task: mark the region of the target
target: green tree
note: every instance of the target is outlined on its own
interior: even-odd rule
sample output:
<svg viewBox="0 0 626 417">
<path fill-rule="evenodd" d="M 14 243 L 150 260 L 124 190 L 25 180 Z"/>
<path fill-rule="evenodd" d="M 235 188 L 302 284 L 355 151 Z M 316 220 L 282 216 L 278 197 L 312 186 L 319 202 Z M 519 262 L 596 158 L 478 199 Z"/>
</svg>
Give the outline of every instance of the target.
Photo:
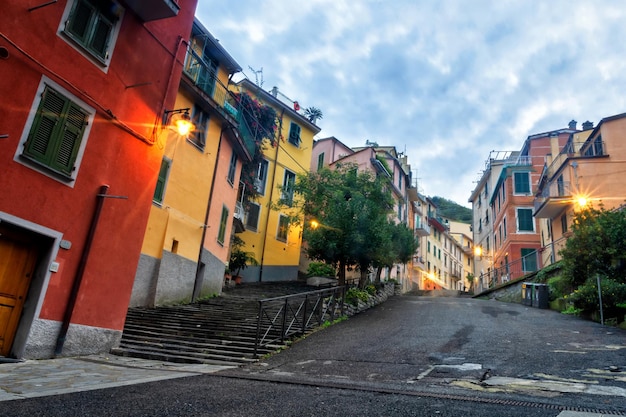
<svg viewBox="0 0 626 417">
<path fill-rule="evenodd" d="M 361 275 L 360 284 L 364 285 L 369 269 L 380 255 L 381 248 L 387 248 L 392 238 L 387 218 L 393 206 L 393 202 L 386 178 L 378 177 L 368 172 L 359 172 L 355 164 L 344 164 L 332 170 L 326 168 L 316 172 L 311 172 L 299 175 L 294 190 L 302 199 L 301 210 L 307 220 L 317 220 L 318 227 L 311 227 L 310 223 L 306 224 L 303 233 L 303 238 L 307 243 L 308 256 L 312 259 L 323 261 L 336 266 L 340 285 L 345 284 L 345 274 L 348 267 L 359 268 Z"/>
<path fill-rule="evenodd" d="M 304 109 L 304 115 L 311 123 L 316 124 L 317 119 L 321 120 L 323 118 L 323 114 L 321 110 L 319 108 L 313 107 L 308 107 Z"/>
<path fill-rule="evenodd" d="M 574 215 L 572 227 L 573 235 L 567 241 L 564 249 L 560 252 L 562 259 L 562 277 L 574 288 L 584 284 L 587 279 L 595 277 L 595 274 L 624 283 L 626 279 L 626 211 L 622 210 L 608 211 L 601 206 L 598 210 L 592 207 L 581 210 Z"/>
</svg>

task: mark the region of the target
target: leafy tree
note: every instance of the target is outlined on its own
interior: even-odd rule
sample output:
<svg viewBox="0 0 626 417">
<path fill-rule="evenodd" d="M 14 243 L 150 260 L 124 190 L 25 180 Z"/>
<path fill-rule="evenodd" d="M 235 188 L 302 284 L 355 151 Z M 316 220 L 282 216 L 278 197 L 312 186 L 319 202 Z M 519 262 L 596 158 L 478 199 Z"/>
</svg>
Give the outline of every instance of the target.
<svg viewBox="0 0 626 417">
<path fill-rule="evenodd" d="M 430 199 L 438 206 L 438 214 L 443 217 L 451 220 L 460 222 L 465 223 L 472 223 L 472 209 L 462 206 L 451 200 L 446 199 L 442 197 L 435 196 Z"/>
<path fill-rule="evenodd" d="M 293 191 L 303 197 L 301 210 L 307 220 L 316 219 L 318 227 L 312 227 L 308 223 L 304 229 L 303 238 L 307 242 L 309 258 L 322 261 L 336 266 L 340 285 L 345 284 L 345 273 L 347 267 L 357 267 L 361 273 L 360 284 L 364 286 L 368 270 L 375 260 L 382 258 L 381 252 L 383 247 L 387 252 L 392 237 L 387 218 L 393 207 L 393 201 L 387 185 L 388 180 L 368 172 L 358 172 L 355 164 L 344 164 L 333 170 L 326 168 L 316 172 L 311 172 L 299 175 Z"/>
<path fill-rule="evenodd" d="M 573 235 L 567 241 L 565 247 L 560 253 L 562 257 L 562 276 L 574 288 L 584 284 L 588 278 L 593 278 L 597 274 L 621 282 L 626 282 L 626 210 L 608 211 L 601 206 L 599 210 L 592 207 L 581 210 L 574 215 L 572 227 Z"/>
</svg>

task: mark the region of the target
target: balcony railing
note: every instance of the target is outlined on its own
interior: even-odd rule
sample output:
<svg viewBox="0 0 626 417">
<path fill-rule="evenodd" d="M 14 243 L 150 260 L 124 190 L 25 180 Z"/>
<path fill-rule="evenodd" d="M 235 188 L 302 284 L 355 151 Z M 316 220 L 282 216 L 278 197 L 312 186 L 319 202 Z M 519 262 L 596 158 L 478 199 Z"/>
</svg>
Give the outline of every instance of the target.
<svg viewBox="0 0 626 417">
<path fill-rule="evenodd" d="M 206 61 L 191 48 L 188 48 L 185 61 L 184 72 L 194 83 L 197 87 L 209 96 L 220 107 L 224 110 L 232 117 L 236 119 L 239 113 L 237 103 L 229 90 L 221 82 L 217 77 L 216 73 Z"/>
<path fill-rule="evenodd" d="M 254 155 L 256 146 L 255 139 L 257 136 L 245 121 L 243 114 L 237 101 L 231 92 L 217 77 L 215 70 L 196 52 L 192 48 L 188 48 L 185 61 L 184 72 L 192 81 L 194 85 L 212 99 L 217 108 L 226 116 L 230 117 L 236 121 L 238 125 L 238 130 L 242 137 L 246 148 L 251 155 Z"/>
<path fill-rule="evenodd" d="M 416 236 L 429 236 L 430 234 L 430 227 L 427 222 L 425 222 L 420 218 L 418 218 L 414 228 Z"/>
</svg>

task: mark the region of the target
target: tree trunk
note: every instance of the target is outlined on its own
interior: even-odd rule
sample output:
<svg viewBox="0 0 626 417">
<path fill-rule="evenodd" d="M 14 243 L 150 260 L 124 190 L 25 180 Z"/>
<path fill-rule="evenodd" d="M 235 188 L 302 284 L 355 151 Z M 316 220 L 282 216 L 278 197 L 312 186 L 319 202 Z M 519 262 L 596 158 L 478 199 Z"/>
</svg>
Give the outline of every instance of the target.
<svg viewBox="0 0 626 417">
<path fill-rule="evenodd" d="M 378 267 L 376 272 L 375 281 L 376 284 L 380 284 L 381 280 L 382 267 Z"/>
<path fill-rule="evenodd" d="M 359 286 L 358 284 L 359 289 L 364 289 L 366 285 L 367 282 L 368 266 L 364 267 L 366 268 L 361 267 L 360 269 L 360 273 Z"/>
<path fill-rule="evenodd" d="M 346 269 L 345 265 L 345 261 L 341 260 L 340 259 L 338 266 L 338 282 L 339 286 L 344 286 L 346 283 L 346 275 L 345 271 Z"/>
</svg>

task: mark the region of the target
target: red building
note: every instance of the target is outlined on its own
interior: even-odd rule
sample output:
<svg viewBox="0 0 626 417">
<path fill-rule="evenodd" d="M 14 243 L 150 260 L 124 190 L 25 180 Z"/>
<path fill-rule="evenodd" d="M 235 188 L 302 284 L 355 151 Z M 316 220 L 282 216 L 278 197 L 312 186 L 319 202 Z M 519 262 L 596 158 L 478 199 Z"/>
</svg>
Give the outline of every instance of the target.
<svg viewBox="0 0 626 417">
<path fill-rule="evenodd" d="M 0 17 L 0 108 L 4 120 L 0 125 L 0 347 L 0 356 L 38 358 L 107 351 L 118 342 L 122 331 L 163 151 L 159 133 L 175 99 L 185 55 L 185 40 L 191 31 L 197 0 L 61 0 L 54 2 L 27 0 L 4 0 Z"/>
<path fill-rule="evenodd" d="M 503 163 L 503 167 L 490 200 L 490 206 L 480 224 L 490 225 L 490 211 L 493 224 L 493 233 L 492 240 L 487 236 L 481 249 L 483 256 L 489 256 L 493 264 L 489 271 L 489 286 L 519 278 L 542 267 L 538 249 L 542 248 L 539 225 L 533 214 L 534 210 L 534 197 L 543 167 L 549 155 L 557 155 L 566 143 L 570 135 L 577 132 L 576 122 L 572 121 L 567 128 L 532 135 L 527 138 L 520 152 L 511 154 Z"/>
</svg>

